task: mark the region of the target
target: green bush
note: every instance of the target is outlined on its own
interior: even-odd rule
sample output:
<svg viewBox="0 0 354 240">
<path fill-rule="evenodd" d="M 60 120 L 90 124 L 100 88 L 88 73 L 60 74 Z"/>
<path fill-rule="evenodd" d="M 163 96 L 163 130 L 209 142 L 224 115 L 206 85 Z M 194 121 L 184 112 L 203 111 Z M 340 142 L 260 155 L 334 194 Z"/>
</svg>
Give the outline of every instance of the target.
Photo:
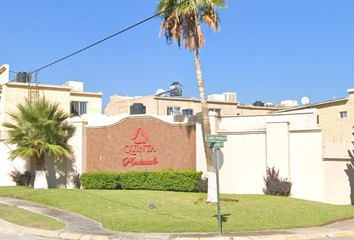
<svg viewBox="0 0 354 240">
<path fill-rule="evenodd" d="M 198 188 L 197 181 L 201 178 L 202 172 L 198 172 L 194 170 L 164 170 L 160 171 L 133 171 L 125 173 L 97 172 L 83 173 L 81 179 L 82 186 L 87 189 L 120 189 L 118 188 L 129 189 L 171 191 L 198 192 Z"/>
<path fill-rule="evenodd" d="M 82 186 L 87 189 L 121 189 L 121 183 L 120 185 L 121 177 L 122 173 L 106 172 L 101 171 L 97 172 L 87 172 L 82 174 L 80 180 Z"/>
</svg>

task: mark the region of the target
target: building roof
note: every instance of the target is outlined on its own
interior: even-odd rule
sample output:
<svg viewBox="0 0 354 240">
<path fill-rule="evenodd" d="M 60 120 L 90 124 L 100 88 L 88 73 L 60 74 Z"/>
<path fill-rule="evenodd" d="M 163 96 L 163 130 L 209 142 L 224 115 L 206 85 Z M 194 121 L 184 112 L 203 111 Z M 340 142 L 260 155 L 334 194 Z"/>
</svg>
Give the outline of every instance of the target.
<svg viewBox="0 0 354 240">
<path fill-rule="evenodd" d="M 323 107 L 327 105 L 330 105 L 345 102 L 349 100 L 349 97 L 344 98 L 336 99 L 324 101 L 316 103 L 304 105 L 302 106 L 292 107 L 294 108 L 283 109 L 275 112 L 281 113 L 279 112 L 284 112 L 298 110 L 309 108 L 314 108 Z"/>
</svg>

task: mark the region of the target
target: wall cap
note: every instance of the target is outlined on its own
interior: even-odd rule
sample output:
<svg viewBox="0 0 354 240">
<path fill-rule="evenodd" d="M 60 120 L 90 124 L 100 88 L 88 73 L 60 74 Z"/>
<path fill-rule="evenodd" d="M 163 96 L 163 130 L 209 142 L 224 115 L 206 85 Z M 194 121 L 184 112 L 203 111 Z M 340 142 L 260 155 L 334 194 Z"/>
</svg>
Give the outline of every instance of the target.
<svg viewBox="0 0 354 240">
<path fill-rule="evenodd" d="M 350 162 L 354 161 L 354 158 L 349 156 L 323 156 L 323 161 L 337 161 Z"/>
</svg>

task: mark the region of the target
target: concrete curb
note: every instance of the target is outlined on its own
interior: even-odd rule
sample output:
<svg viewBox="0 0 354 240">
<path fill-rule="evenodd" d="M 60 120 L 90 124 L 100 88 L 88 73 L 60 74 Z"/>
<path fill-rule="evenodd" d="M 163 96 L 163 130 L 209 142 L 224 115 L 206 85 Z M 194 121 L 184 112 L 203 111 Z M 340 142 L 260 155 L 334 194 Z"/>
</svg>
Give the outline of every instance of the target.
<svg viewBox="0 0 354 240">
<path fill-rule="evenodd" d="M 319 233 L 297 234 L 284 234 L 286 235 L 278 234 L 270 235 L 248 236 L 210 236 L 188 237 L 184 237 L 179 234 L 168 234 L 148 233 L 144 234 L 138 233 L 125 233 L 122 237 L 118 237 L 113 235 L 96 235 L 81 233 L 62 232 L 59 230 L 54 231 L 48 230 L 37 229 L 26 227 L 20 226 L 0 219 L 0 224 L 5 227 L 11 229 L 15 232 L 24 234 L 33 235 L 44 237 L 48 237 L 61 239 L 74 240 L 93 240 L 132 239 L 165 239 L 188 240 L 257 240 L 301 240 L 320 239 L 324 239 L 334 237 L 349 237 L 354 236 L 354 230 L 339 231 Z M 147 235 L 151 235 L 150 237 Z"/>
<path fill-rule="evenodd" d="M 354 238 L 354 230 L 348 230 L 346 231 L 340 231 L 321 233 L 298 234 L 282 235 L 278 234 L 272 235 L 246 236 L 236 236 L 232 237 L 228 236 L 206 237 L 191 237 L 193 238 L 186 237 L 176 238 L 174 239 L 183 240 L 216 240 L 214 239 L 223 240 L 302 240 L 319 239 L 323 239 L 337 237 L 349 237 L 353 236 Z"/>
</svg>

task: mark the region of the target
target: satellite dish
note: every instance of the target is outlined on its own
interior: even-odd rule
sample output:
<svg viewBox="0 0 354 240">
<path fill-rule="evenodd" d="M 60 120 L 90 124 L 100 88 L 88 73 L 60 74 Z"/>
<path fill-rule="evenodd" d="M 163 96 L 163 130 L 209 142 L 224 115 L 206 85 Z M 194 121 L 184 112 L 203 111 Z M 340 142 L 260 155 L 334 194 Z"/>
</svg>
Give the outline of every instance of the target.
<svg viewBox="0 0 354 240">
<path fill-rule="evenodd" d="M 304 105 L 307 105 L 309 102 L 309 98 L 305 96 L 301 99 L 301 103 Z"/>
<path fill-rule="evenodd" d="M 156 92 L 156 96 L 157 95 L 164 97 L 166 95 L 161 93 L 165 92 L 166 91 L 162 89 L 158 89 Z"/>
</svg>

